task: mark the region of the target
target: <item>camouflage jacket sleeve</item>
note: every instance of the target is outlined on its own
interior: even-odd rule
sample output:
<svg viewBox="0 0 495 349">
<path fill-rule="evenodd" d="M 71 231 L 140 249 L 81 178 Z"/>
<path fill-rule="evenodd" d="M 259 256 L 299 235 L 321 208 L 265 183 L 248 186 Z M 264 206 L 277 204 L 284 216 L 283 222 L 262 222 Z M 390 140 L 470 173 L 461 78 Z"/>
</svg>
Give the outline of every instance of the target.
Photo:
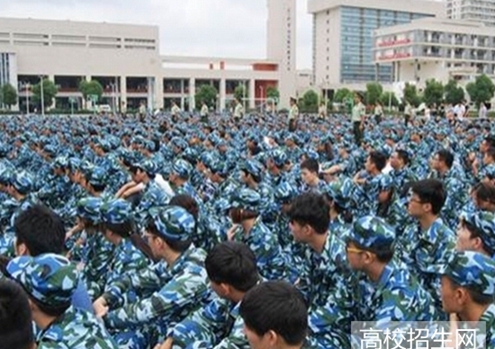
<svg viewBox="0 0 495 349">
<path fill-rule="evenodd" d="M 229 349 L 248 349 L 249 347 L 244 334 L 242 330 L 243 326 L 241 318 L 237 315 L 238 309 L 236 306 L 231 312 L 232 303 L 224 299 L 216 298 L 205 307 L 194 313 L 191 317 L 177 325 L 174 329 L 170 331 L 169 336 L 174 338 L 174 349 L 182 348 L 202 348 Z"/>
<path fill-rule="evenodd" d="M 107 290 L 103 295 L 104 298 L 110 306 L 112 308 L 117 308 L 122 306 L 125 301 L 125 296 L 130 288 L 137 293 L 142 293 L 143 290 L 156 290 L 160 288 L 161 284 L 158 269 L 163 266 L 161 264 L 157 264 L 152 267 L 145 269 L 141 269 L 139 273 L 134 273 L 126 275 L 112 285 L 107 285 Z"/>
<path fill-rule="evenodd" d="M 131 325 L 136 325 L 150 322 L 159 317 L 161 322 L 167 322 L 171 316 L 178 313 L 190 304 L 197 302 L 198 294 L 206 293 L 207 289 L 206 276 L 206 272 L 191 273 L 187 269 L 176 275 L 160 290 L 152 294 L 151 297 L 143 299 L 133 304 L 129 304 L 106 315 L 105 322 L 109 328 L 125 328 Z"/>
</svg>

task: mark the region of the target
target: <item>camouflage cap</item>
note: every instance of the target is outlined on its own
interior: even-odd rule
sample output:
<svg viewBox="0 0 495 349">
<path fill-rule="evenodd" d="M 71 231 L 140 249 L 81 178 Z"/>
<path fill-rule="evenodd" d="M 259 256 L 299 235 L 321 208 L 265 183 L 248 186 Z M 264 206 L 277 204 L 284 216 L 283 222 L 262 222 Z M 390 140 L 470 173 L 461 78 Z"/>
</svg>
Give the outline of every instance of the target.
<svg viewBox="0 0 495 349">
<path fill-rule="evenodd" d="M 298 191 L 291 185 L 287 182 L 281 182 L 276 188 L 275 186 L 274 195 L 276 201 L 282 203 L 287 203 L 292 201 L 298 195 Z"/>
<path fill-rule="evenodd" d="M 346 177 L 343 177 L 338 180 L 332 182 L 325 187 L 325 193 L 339 206 L 344 209 L 348 209 L 352 207 L 354 203 L 353 198 L 353 191 L 354 185 L 351 179 Z"/>
<path fill-rule="evenodd" d="M 180 177 L 185 179 L 189 178 L 191 174 L 193 169 L 191 164 L 185 160 L 181 159 L 177 159 L 173 164 L 172 168 L 172 172 L 176 174 Z"/>
<path fill-rule="evenodd" d="M 240 208 L 245 210 L 249 210 L 254 212 L 258 212 L 260 203 L 261 203 L 261 198 L 260 194 L 253 190 L 248 188 L 244 188 L 239 191 L 234 193 L 231 197 L 230 203 L 232 208 Z"/>
<path fill-rule="evenodd" d="M 451 260 L 447 265 L 443 265 L 436 268 L 438 273 L 439 274 L 448 276 L 453 281 L 459 285 L 476 291 L 484 295 L 491 296 L 495 296 L 495 260 L 483 254 L 472 251 L 455 251 Z"/>
<path fill-rule="evenodd" d="M 381 174 L 379 180 L 378 187 L 380 191 L 387 191 L 393 188 L 394 182 L 392 176 L 391 176 L 387 174 Z"/>
<path fill-rule="evenodd" d="M 155 208 L 148 210 L 151 217 L 151 221 L 154 225 L 159 235 L 167 239 L 174 241 L 186 241 L 192 238 L 195 231 L 195 225 L 196 227 L 195 218 L 185 209 L 178 206 L 168 206 L 164 208 Z"/>
<path fill-rule="evenodd" d="M 104 167 L 98 166 L 92 169 L 89 175 L 88 181 L 91 185 L 96 186 L 103 186 L 106 184 L 107 178 L 107 172 Z"/>
<path fill-rule="evenodd" d="M 19 193 L 23 194 L 27 194 L 33 189 L 34 181 L 34 180 L 31 174 L 25 171 L 19 171 L 21 172 L 16 172 L 12 174 L 11 180 L 11 184 Z"/>
<path fill-rule="evenodd" d="M 33 298 L 43 304 L 49 306 L 59 306 L 70 305 L 72 296 L 78 284 L 78 275 L 75 267 L 69 260 L 62 256 L 54 254 L 43 254 L 35 257 L 25 256 L 15 258 L 8 264 L 7 269 L 8 274 L 15 280 L 20 283 L 28 294 Z"/>
<path fill-rule="evenodd" d="M 131 166 L 135 169 L 140 169 L 147 173 L 147 174 L 152 176 L 156 174 L 158 171 L 158 167 L 154 161 L 150 159 L 145 159 L 145 160 Z"/>
<path fill-rule="evenodd" d="M 76 206 L 77 216 L 90 221 L 96 224 L 101 222 L 101 207 L 103 204 L 103 199 L 96 197 L 87 197 L 82 199 L 78 202 Z"/>
<path fill-rule="evenodd" d="M 101 205 L 101 218 L 103 223 L 112 224 L 122 224 L 129 221 L 133 219 L 132 211 L 132 207 L 131 203 L 123 199 L 113 199 L 107 202 L 106 202 Z"/>
<path fill-rule="evenodd" d="M 276 149 L 271 152 L 270 157 L 277 166 L 281 166 L 285 164 L 288 160 L 287 154 L 281 149 Z"/>
<path fill-rule="evenodd" d="M 395 230 L 385 221 L 379 217 L 368 215 L 369 216 L 364 216 L 356 220 L 353 224 L 349 232 L 349 240 L 354 242 L 363 247 L 375 250 L 386 250 L 393 247 L 395 239 Z"/>
<path fill-rule="evenodd" d="M 240 169 L 256 177 L 260 178 L 262 175 L 263 169 L 262 165 L 258 162 L 254 160 L 247 160 L 240 165 Z"/>
<path fill-rule="evenodd" d="M 478 212 L 464 214 L 461 218 L 466 223 L 475 227 L 482 241 L 486 248 L 492 252 L 495 252 L 495 214 L 491 212 L 485 211 L 476 211 Z"/>
<path fill-rule="evenodd" d="M 68 167 L 69 162 L 67 157 L 63 156 L 59 156 L 54 160 L 52 164 L 53 168 L 58 168 L 63 169 Z"/>
<path fill-rule="evenodd" d="M 0 184 L 5 185 L 9 185 L 12 181 L 13 171 L 7 167 L 2 167 L 0 170 Z"/>
</svg>

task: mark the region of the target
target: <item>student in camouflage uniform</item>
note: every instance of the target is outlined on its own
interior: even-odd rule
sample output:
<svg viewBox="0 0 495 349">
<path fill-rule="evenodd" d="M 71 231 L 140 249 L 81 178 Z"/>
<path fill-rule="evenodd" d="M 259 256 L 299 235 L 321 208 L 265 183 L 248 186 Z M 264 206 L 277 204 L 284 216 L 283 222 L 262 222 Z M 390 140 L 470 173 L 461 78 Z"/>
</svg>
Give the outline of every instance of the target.
<svg viewBox="0 0 495 349">
<path fill-rule="evenodd" d="M 376 321 L 379 328 L 386 328 L 394 321 L 429 321 L 438 319 L 437 311 L 434 306 L 432 297 L 420 285 L 407 269 L 403 269 L 393 260 L 395 233 L 392 228 L 382 218 L 371 216 L 364 216 L 355 221 L 350 231 L 346 248 L 349 264 L 353 270 L 365 272 L 368 280 L 362 286 L 371 286 L 366 290 L 362 290 L 356 298 L 360 300 L 360 307 L 363 311 L 359 316 L 359 321 Z"/>
<path fill-rule="evenodd" d="M 481 253 L 491 257 L 495 256 L 495 213 L 478 211 L 473 213 L 469 213 L 462 216 L 457 232 L 457 250 L 462 251 L 473 251 Z"/>
<path fill-rule="evenodd" d="M 169 330 L 168 339 L 159 349 L 176 348 L 197 348 L 232 349 L 248 349 L 249 347 L 243 331 L 243 322 L 239 315 L 239 307 L 245 293 L 256 285 L 260 280 L 256 264 L 256 258 L 251 250 L 244 244 L 237 242 L 225 242 L 214 247 L 207 257 L 205 263 L 211 287 L 217 296 L 212 302 Z"/>
<path fill-rule="evenodd" d="M 101 323 L 90 313 L 71 306 L 71 298 L 77 286 L 78 278 L 76 268 L 64 257 L 53 254 L 45 254 L 35 257 L 17 257 L 8 264 L 7 271 L 11 278 L 20 283 L 29 296 L 31 305 L 33 320 L 41 330 L 36 339 L 38 349 L 59 348 L 88 349 L 118 349 Z"/>
<path fill-rule="evenodd" d="M 447 264 L 443 266 L 438 266 L 437 272 L 442 276 L 441 280 L 441 294 L 443 307 L 446 312 L 457 315 L 455 317 L 461 321 L 484 322 L 486 327 L 485 348 L 495 348 L 495 305 L 493 302 L 495 291 L 495 261 L 491 258 L 479 253 L 471 251 L 455 252 L 453 259 Z"/>
<path fill-rule="evenodd" d="M 329 349 L 334 348 L 349 348 L 350 323 L 354 317 L 354 303 L 352 298 L 355 282 L 348 267 L 344 243 L 338 236 L 328 231 L 329 223 L 329 206 L 322 195 L 310 192 L 301 195 L 293 201 L 289 212 L 290 222 L 290 228 L 296 241 L 307 245 L 303 263 L 303 269 L 297 284 L 298 288 L 302 291 L 309 306 L 309 340 L 313 348 Z"/>
<path fill-rule="evenodd" d="M 115 332 L 115 339 L 121 347 L 140 349 L 155 345 L 165 339 L 167 330 L 185 318 L 209 300 L 209 291 L 206 271 L 204 267 L 205 252 L 192 246 L 191 239 L 195 225 L 194 219 L 183 207 L 169 206 L 150 213 L 151 217 L 146 232 L 147 239 L 154 256 L 159 262 L 149 268 L 137 273 L 125 275 L 97 300 L 93 304 L 97 315 L 103 318 L 108 328 Z M 138 294 L 149 294 L 130 304 L 125 296 L 130 288 Z"/>
<path fill-rule="evenodd" d="M 434 271 L 435 266 L 447 263 L 452 251 L 455 249 L 455 234 L 445 225 L 439 216 L 444 203 L 446 195 L 442 183 L 435 179 L 428 179 L 414 183 L 411 189 L 408 207 L 409 214 L 417 220 L 417 224 L 408 227 L 404 233 L 398 240 L 399 253 L 398 257 L 410 268 L 412 274 L 417 277 L 424 288 L 433 296 L 437 309 L 441 311 L 440 292 L 440 279 Z"/>
<path fill-rule="evenodd" d="M 268 282 L 257 285 L 246 294 L 240 307 L 240 312 L 245 324 L 245 333 L 248 341 L 253 349 L 266 347 L 270 348 L 289 349 L 302 349 L 308 329 L 308 309 L 301 294 L 295 287 L 285 282 L 279 281 L 268 281 Z"/>
</svg>

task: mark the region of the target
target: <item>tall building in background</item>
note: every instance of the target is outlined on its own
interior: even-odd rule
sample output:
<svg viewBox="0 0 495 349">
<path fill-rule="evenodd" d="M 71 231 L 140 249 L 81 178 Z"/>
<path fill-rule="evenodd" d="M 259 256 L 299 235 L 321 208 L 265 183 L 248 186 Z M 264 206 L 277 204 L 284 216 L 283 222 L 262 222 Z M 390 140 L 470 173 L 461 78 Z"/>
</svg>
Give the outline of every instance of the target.
<svg viewBox="0 0 495 349">
<path fill-rule="evenodd" d="M 313 66 L 314 86 L 324 90 L 330 90 L 339 88 L 343 85 L 352 85 L 357 89 L 363 89 L 367 82 L 377 80 L 383 83 L 392 82 L 392 66 L 387 64 L 377 66 L 374 62 L 373 45 L 373 31 L 378 28 L 408 23 L 416 19 L 427 17 L 445 17 L 445 4 L 441 2 L 421 0 L 308 0 L 308 10 L 313 16 Z"/>
<path fill-rule="evenodd" d="M 447 0 L 447 14 L 448 18 L 455 19 L 471 20 L 484 23 L 486 25 L 491 26 L 495 26 L 495 0 Z"/>
<path fill-rule="evenodd" d="M 267 0 L 268 11 L 267 28 L 267 59 L 280 62 L 279 68 L 281 74 L 281 78 L 279 87 L 281 103 L 285 105 L 288 99 L 296 93 L 296 74 L 296 15 L 297 11 L 296 0 Z"/>
</svg>

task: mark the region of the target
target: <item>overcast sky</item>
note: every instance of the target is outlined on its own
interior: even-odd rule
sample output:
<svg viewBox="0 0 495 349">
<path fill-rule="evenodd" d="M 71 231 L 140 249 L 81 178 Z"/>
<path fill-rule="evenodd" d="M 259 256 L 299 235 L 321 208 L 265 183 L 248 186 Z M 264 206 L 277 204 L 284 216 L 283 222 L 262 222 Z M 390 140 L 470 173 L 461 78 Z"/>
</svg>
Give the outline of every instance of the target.
<svg viewBox="0 0 495 349">
<path fill-rule="evenodd" d="M 252 58 L 264 58 L 266 54 L 266 34 L 267 6 L 265 0 L 0 0 L 0 16 L 9 17 L 90 21 L 141 24 L 151 24 L 160 26 L 161 53 L 169 55 L 189 55 Z M 311 67 L 311 17 L 306 10 L 306 0 L 297 0 L 298 5 L 297 14 L 297 67 L 302 69 Z"/>
</svg>

